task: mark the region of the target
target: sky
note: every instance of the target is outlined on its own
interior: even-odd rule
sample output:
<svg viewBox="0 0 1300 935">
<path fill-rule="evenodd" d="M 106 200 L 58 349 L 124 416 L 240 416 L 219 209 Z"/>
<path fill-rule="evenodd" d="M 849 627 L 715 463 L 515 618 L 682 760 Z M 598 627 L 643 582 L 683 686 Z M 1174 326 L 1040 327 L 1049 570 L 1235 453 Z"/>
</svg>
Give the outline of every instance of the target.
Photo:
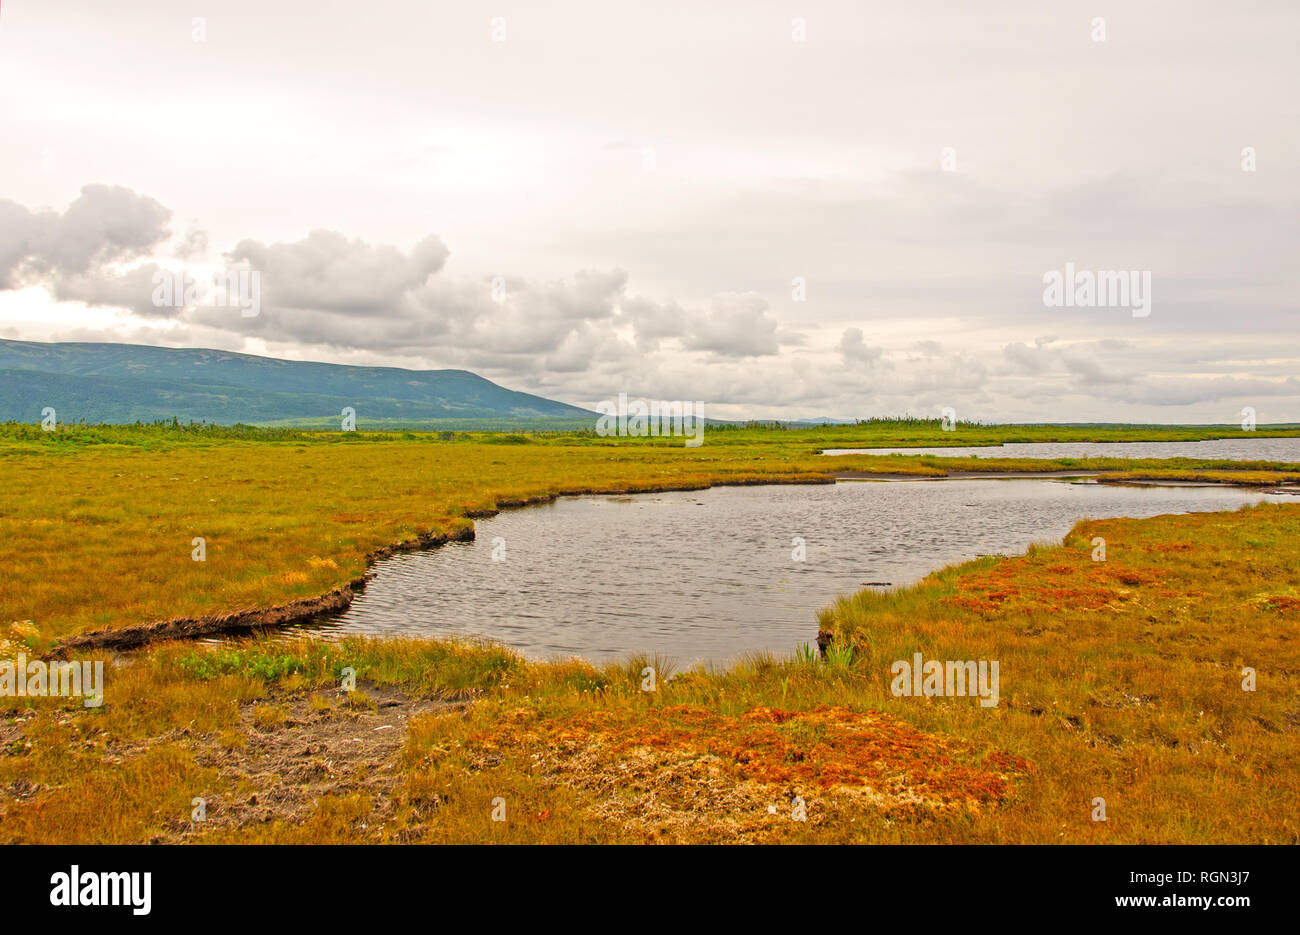
<svg viewBox="0 0 1300 935">
<path fill-rule="evenodd" d="M 278 0 L 1 0 L 0 14 L 0 338 L 39 341 L 104 341 L 207 348 L 338 363 L 472 370 L 506 386 L 589 407 L 618 395 L 704 401 L 712 418 L 851 418 L 905 414 L 989 421 L 1238 422 L 1246 406 L 1263 422 L 1300 421 L 1300 93 L 1300 5 L 1293 0 L 980 2 L 479 2 Z M 202 297 L 180 307 L 155 301 L 159 273 L 187 271 L 201 282 L 232 268 L 259 274 L 258 315 Z M 1044 283 L 1064 274 L 1122 272 L 1150 301 L 1049 303 Z"/>
</svg>

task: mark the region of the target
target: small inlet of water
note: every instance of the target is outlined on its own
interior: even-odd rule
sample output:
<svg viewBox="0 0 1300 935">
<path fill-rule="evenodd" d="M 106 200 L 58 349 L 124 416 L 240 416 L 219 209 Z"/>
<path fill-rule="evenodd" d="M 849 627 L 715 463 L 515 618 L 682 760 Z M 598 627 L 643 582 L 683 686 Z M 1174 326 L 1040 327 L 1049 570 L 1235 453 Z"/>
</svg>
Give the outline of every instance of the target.
<svg viewBox="0 0 1300 935">
<path fill-rule="evenodd" d="M 1040 479 L 840 482 L 834 485 L 735 487 L 621 497 L 571 497 L 477 521 L 477 540 L 425 552 L 401 554 L 377 563 L 374 578 L 344 614 L 304 627 L 326 639 L 351 634 L 436 637 L 486 637 L 538 658 L 578 655 L 594 661 L 621 659 L 638 650 L 666 655 L 680 667 L 707 661 L 723 665 L 752 650 L 786 655 L 817 637 L 816 613 L 837 596 L 863 588 L 907 585 L 944 565 L 986 554 L 1020 554 L 1034 541 L 1059 541 L 1078 519 L 1234 509 L 1266 498 L 1257 490 L 1205 487 L 1131 488 Z"/>
</svg>

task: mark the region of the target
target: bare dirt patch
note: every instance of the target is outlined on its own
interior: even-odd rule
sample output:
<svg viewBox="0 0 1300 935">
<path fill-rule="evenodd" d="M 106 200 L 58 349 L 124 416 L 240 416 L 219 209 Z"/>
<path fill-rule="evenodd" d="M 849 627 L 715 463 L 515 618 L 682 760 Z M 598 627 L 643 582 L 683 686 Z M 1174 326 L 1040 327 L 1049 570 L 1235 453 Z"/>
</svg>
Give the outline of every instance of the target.
<svg viewBox="0 0 1300 935">
<path fill-rule="evenodd" d="M 166 842 L 193 840 L 212 830 L 242 828 L 275 820 L 296 823 L 306 818 L 324 795 L 368 794 L 375 805 L 369 820 L 382 824 L 393 811 L 392 792 L 399 774 L 398 752 L 405 741 L 410 720 L 421 715 L 463 708 L 469 702 L 440 700 L 409 695 L 398 688 L 363 683 L 354 694 L 333 690 L 270 698 L 242 706 L 238 728 L 204 736 L 195 746 L 196 763 L 219 771 L 219 783 L 206 796 L 206 822 L 175 821 L 157 841 Z"/>
</svg>

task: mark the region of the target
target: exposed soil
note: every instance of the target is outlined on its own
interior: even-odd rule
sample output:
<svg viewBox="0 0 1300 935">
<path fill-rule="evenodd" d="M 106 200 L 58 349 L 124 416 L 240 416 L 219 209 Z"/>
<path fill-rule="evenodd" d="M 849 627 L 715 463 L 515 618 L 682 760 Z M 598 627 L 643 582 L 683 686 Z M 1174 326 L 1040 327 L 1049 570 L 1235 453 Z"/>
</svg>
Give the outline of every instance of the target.
<svg viewBox="0 0 1300 935">
<path fill-rule="evenodd" d="M 399 772 L 397 756 L 405 740 L 410 719 L 432 712 L 462 709 L 470 702 L 438 700 L 410 695 L 396 688 L 359 682 L 358 688 L 368 703 L 352 700 L 340 690 L 321 691 L 270 699 L 244 705 L 234 734 L 244 745 L 231 745 L 232 731 L 203 736 L 195 746 L 195 761 L 201 766 L 216 769 L 221 777 L 215 788 L 195 793 L 206 800 L 206 821 L 198 822 L 177 819 L 152 843 L 172 843 L 199 839 L 211 830 L 240 828 L 276 820 L 298 825 L 310 815 L 321 796 L 370 794 L 375 807 L 368 822 L 382 824 L 393 811 L 393 791 Z M 282 721 L 267 716 L 269 709 L 288 712 Z"/>
</svg>

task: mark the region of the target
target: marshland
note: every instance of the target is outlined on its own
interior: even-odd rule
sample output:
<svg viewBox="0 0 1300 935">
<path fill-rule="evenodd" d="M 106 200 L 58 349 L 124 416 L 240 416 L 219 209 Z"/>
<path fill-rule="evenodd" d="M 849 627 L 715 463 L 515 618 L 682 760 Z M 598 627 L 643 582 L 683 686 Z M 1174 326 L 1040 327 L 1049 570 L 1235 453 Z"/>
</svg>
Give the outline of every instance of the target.
<svg viewBox="0 0 1300 935">
<path fill-rule="evenodd" d="M 106 661 L 102 706 L 67 698 L 0 697 L 0 804 L 5 842 L 641 841 L 1206 843 L 1296 841 L 1299 610 L 1300 464 L 1256 458 L 1056 458 L 821 454 L 827 449 L 1117 441 L 1158 443 L 1241 438 L 1235 428 L 987 426 L 912 420 L 792 430 L 759 427 L 710 429 L 701 448 L 583 433 L 328 432 L 169 426 L 3 426 L 0 436 L 3 655 Z M 998 660 L 1001 684 L 995 708 L 970 697 L 899 697 L 891 691 L 890 665 L 920 653 L 927 659 Z M 343 616 L 293 618 L 262 632 L 221 633 L 219 623 L 345 593 Z M 111 636 L 178 619 L 215 623 L 207 638 L 115 647 Z M 1065 475 L 1065 479 L 963 480 L 971 473 Z M 557 638 L 519 620 L 583 623 Z M 1260 426 L 1257 439 L 1298 437 L 1300 430 Z M 367 626 L 357 620 L 373 603 L 386 609 Z M 510 600 L 493 606 L 491 575 Z M 688 569 L 699 586 L 678 587 Z"/>
</svg>

